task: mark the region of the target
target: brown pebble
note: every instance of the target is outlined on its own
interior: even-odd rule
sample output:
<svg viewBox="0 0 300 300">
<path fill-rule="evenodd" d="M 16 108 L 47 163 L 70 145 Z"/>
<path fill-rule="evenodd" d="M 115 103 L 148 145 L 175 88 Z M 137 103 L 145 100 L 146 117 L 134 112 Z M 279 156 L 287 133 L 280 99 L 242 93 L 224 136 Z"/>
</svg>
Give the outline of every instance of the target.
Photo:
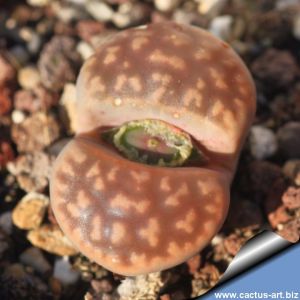
<svg viewBox="0 0 300 300">
<path fill-rule="evenodd" d="M 267 85 L 278 88 L 287 87 L 292 84 L 296 77 L 299 73 L 296 60 L 289 51 L 277 50 L 273 48 L 270 48 L 262 55 L 257 58 L 252 64 L 251 68 L 253 73 L 255 77 L 263 82 Z M 287 73 L 286 70 L 290 70 Z"/>
<path fill-rule="evenodd" d="M 12 131 L 12 140 L 17 144 L 18 152 L 29 152 L 42 150 L 49 145 L 59 137 L 60 131 L 58 122 L 55 117 L 51 114 L 47 114 L 43 112 L 38 112 L 25 119 L 25 121 L 19 124 L 13 124 Z"/>
<path fill-rule="evenodd" d="M 20 187 L 27 192 L 40 192 L 45 189 L 48 184 L 48 180 L 50 173 L 50 169 L 53 162 L 53 159 L 46 154 L 42 152 L 34 152 L 23 155 L 19 155 L 15 161 L 7 164 L 7 167 L 10 173 L 16 176 L 18 182 Z"/>
<path fill-rule="evenodd" d="M 78 253 L 78 252 L 67 238 L 63 233 L 58 226 L 45 224 L 36 229 L 29 231 L 27 237 L 30 242 L 35 246 L 51 253 L 62 256 L 68 256 L 73 255 Z"/>
<path fill-rule="evenodd" d="M 300 208 L 300 188 L 290 187 L 289 187 L 287 191 L 283 194 L 282 198 L 282 202 L 283 202 L 286 208 L 291 209 L 291 210 Z"/>
<path fill-rule="evenodd" d="M 1 69 L 0 76 L 0 87 L 6 86 L 7 85 L 14 81 L 16 76 L 16 72 L 12 65 L 5 59 L 3 55 L 0 54 L 0 71 Z M 1 108 L 1 104 L 0 106 Z"/>
<path fill-rule="evenodd" d="M 28 229 L 26 230 L 38 228 L 42 222 L 46 211 L 49 204 L 49 198 L 42 194 L 34 193 L 29 193 L 19 201 L 17 205 L 14 209 L 12 215 L 12 219 L 14 224 L 18 227 L 22 229 Z"/>
<path fill-rule="evenodd" d="M 285 224 L 284 225 L 282 229 L 277 232 L 277 233 L 285 239 L 289 241 L 294 243 L 298 241 L 300 236 L 300 219 L 299 217 Z"/>
</svg>

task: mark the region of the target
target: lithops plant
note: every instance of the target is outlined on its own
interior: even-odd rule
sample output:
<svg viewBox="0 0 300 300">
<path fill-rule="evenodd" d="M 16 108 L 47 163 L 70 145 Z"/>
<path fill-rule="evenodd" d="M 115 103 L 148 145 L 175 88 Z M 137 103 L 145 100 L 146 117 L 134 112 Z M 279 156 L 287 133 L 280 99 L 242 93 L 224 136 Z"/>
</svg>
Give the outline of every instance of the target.
<svg viewBox="0 0 300 300">
<path fill-rule="evenodd" d="M 123 31 L 105 40 L 95 54 L 83 65 L 77 82 L 78 102 L 77 135 L 63 150 L 56 161 L 51 180 L 51 201 L 56 218 L 62 229 L 83 254 L 111 271 L 126 275 L 144 274 L 168 268 L 183 262 L 206 246 L 223 224 L 229 204 L 229 190 L 241 148 L 255 112 L 255 91 L 253 82 L 244 64 L 230 47 L 207 32 L 193 27 L 167 22 Z"/>
</svg>

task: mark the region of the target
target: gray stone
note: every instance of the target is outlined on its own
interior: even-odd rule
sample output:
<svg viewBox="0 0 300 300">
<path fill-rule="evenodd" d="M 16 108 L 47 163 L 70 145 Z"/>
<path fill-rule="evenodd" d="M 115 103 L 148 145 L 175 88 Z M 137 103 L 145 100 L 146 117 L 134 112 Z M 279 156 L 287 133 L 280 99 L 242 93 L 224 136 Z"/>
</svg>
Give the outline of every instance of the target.
<svg viewBox="0 0 300 300">
<path fill-rule="evenodd" d="M 80 276 L 80 272 L 76 270 L 73 269 L 67 257 L 63 257 L 65 258 L 57 258 L 54 265 L 54 274 L 53 276 L 57 279 L 64 285 L 69 285 L 73 284 L 77 282 Z"/>
<path fill-rule="evenodd" d="M 19 259 L 22 264 L 32 267 L 35 271 L 41 274 L 45 274 L 51 270 L 51 266 L 49 262 L 47 261 L 42 252 L 42 251 L 37 248 L 33 247 L 31 247 L 27 249 L 20 255 Z"/>
<path fill-rule="evenodd" d="M 261 160 L 268 158 L 272 156 L 276 153 L 278 149 L 278 145 L 277 141 L 276 136 L 273 132 L 273 131 L 265 127 L 256 125 L 258 126 L 252 126 L 250 134 L 250 147 L 251 153 L 256 159 Z"/>
</svg>

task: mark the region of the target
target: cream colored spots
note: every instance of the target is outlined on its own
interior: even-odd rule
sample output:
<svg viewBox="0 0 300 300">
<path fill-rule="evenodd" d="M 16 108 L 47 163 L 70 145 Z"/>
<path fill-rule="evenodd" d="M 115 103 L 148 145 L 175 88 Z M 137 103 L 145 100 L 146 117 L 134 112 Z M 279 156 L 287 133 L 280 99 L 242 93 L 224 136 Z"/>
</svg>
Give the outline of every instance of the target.
<svg viewBox="0 0 300 300">
<path fill-rule="evenodd" d="M 107 172 L 107 177 L 108 181 L 115 181 L 116 179 L 117 171 L 118 173 L 119 169 L 118 167 L 112 167 L 108 173 Z"/>
<path fill-rule="evenodd" d="M 69 153 L 69 155 L 70 159 L 76 163 L 77 164 L 81 164 L 85 162 L 87 158 L 86 154 L 79 148 L 81 147 L 76 147 L 76 151 L 70 155 Z"/>
<path fill-rule="evenodd" d="M 150 55 L 149 59 L 151 62 L 158 63 L 162 63 L 170 66 L 174 68 L 174 69 L 178 69 L 181 70 L 185 68 L 185 63 L 183 59 L 178 56 L 174 55 L 167 55 L 162 52 L 162 51 L 157 49 Z"/>
<path fill-rule="evenodd" d="M 198 79 L 196 85 L 197 89 L 202 90 L 206 85 L 203 79 L 199 78 Z"/>
<path fill-rule="evenodd" d="M 186 183 L 183 183 L 177 191 L 166 198 L 165 204 L 171 206 L 178 206 L 180 202 L 179 198 L 183 196 L 185 196 L 189 194 L 188 188 Z"/>
<path fill-rule="evenodd" d="M 161 86 L 157 88 L 150 96 L 150 100 L 154 102 L 159 102 L 165 94 L 167 90 L 167 88 L 163 86 Z"/>
<path fill-rule="evenodd" d="M 167 192 L 171 190 L 170 182 L 170 178 L 168 177 L 163 177 L 160 182 L 160 189 L 164 191 L 168 191 Z"/>
<path fill-rule="evenodd" d="M 164 86 L 169 84 L 171 82 L 172 78 L 172 76 L 168 74 L 157 73 L 153 73 L 152 76 L 153 81 L 157 81 L 162 83 Z"/>
<path fill-rule="evenodd" d="M 101 77 L 99 76 L 95 77 L 93 77 L 90 82 L 89 85 L 89 91 L 94 92 L 92 93 L 97 92 L 105 92 L 106 90 L 105 84 L 103 82 Z"/>
<path fill-rule="evenodd" d="M 136 37 L 138 38 L 134 38 L 132 42 L 132 48 L 134 51 L 139 50 L 145 45 L 149 42 L 149 39 L 145 37 Z"/>
<path fill-rule="evenodd" d="M 215 214 L 217 210 L 217 207 L 215 205 L 209 204 L 205 206 L 205 210 L 209 213 L 211 214 Z"/>
<path fill-rule="evenodd" d="M 223 122 L 225 126 L 230 128 L 234 126 L 235 126 L 235 119 L 234 115 L 232 111 L 227 110 L 223 112 Z"/>
<path fill-rule="evenodd" d="M 115 85 L 114 87 L 115 91 L 120 91 L 123 87 L 125 84 L 127 80 L 127 76 L 125 74 L 121 74 L 117 76 Z"/>
<path fill-rule="evenodd" d="M 182 251 L 180 247 L 178 246 L 176 242 L 170 242 L 168 248 L 168 250 L 167 250 L 169 254 L 175 257 L 179 255 L 181 255 Z"/>
<path fill-rule="evenodd" d="M 111 64 L 111 63 L 116 61 L 117 57 L 114 53 L 108 53 L 105 57 L 103 61 L 104 64 L 106 65 Z"/>
<path fill-rule="evenodd" d="M 211 116 L 214 117 L 218 116 L 223 113 L 224 109 L 225 109 L 224 105 L 221 101 L 221 100 L 218 99 L 214 101 L 214 104 L 212 108 L 211 109 Z"/>
<path fill-rule="evenodd" d="M 77 195 L 77 203 L 79 207 L 83 209 L 88 207 L 91 203 L 91 199 L 88 197 L 87 197 L 86 193 L 82 190 L 80 190 Z"/>
<path fill-rule="evenodd" d="M 222 75 L 218 71 L 213 68 L 210 68 L 210 73 L 211 77 L 215 80 L 215 84 L 217 88 L 221 89 L 225 90 L 223 89 L 228 89 L 228 87 L 224 80 Z"/>
<path fill-rule="evenodd" d="M 87 179 L 89 179 L 93 177 L 101 175 L 100 174 L 100 172 L 99 163 L 96 163 L 92 165 L 92 166 L 85 175 Z"/>
<path fill-rule="evenodd" d="M 211 220 L 204 223 L 204 230 L 205 232 L 209 232 L 209 233 L 214 231 L 215 227 L 215 225 L 214 221 Z"/>
<path fill-rule="evenodd" d="M 128 69 L 130 67 L 130 63 L 128 61 L 124 61 L 123 63 L 123 67 L 126 69 Z"/>
<path fill-rule="evenodd" d="M 135 92 L 139 92 L 142 91 L 142 87 L 141 78 L 137 75 L 129 77 L 128 78 L 125 74 L 121 74 L 117 76 L 115 85 L 114 87 L 115 91 L 119 91 L 123 89 L 124 87 L 128 86 L 134 90 Z"/>
<path fill-rule="evenodd" d="M 211 54 L 206 50 L 202 49 L 198 49 L 196 52 L 194 58 L 195 56 L 195 59 L 200 61 L 203 60 L 210 60 L 211 58 Z"/>
<path fill-rule="evenodd" d="M 105 188 L 103 180 L 99 177 L 95 178 L 95 179 L 93 183 L 93 187 L 95 189 L 93 190 L 100 191 L 104 190 L 104 186 Z"/>
<path fill-rule="evenodd" d="M 100 241 L 102 237 L 102 224 L 101 219 L 99 215 L 95 215 L 92 219 L 92 228 L 90 234 L 91 239 L 95 241 Z"/>
<path fill-rule="evenodd" d="M 201 180 L 200 180 L 198 181 L 197 182 L 197 186 L 198 186 L 200 190 L 201 196 L 205 196 L 208 195 L 211 189 L 210 189 L 208 184 L 206 184 L 208 183 Z"/>
<path fill-rule="evenodd" d="M 135 199 L 131 200 L 127 197 L 120 193 L 121 194 L 117 194 L 110 202 L 110 207 L 114 209 L 116 208 L 126 210 L 134 209 L 137 212 L 141 214 L 146 212 L 146 211 L 150 205 L 150 201 L 146 200 L 139 199 Z"/>
<path fill-rule="evenodd" d="M 160 226 L 158 220 L 154 218 L 150 218 L 146 227 L 139 230 L 139 233 L 141 237 L 149 241 L 150 246 L 155 247 L 157 246 L 159 241 L 158 236 L 160 230 Z"/>
<path fill-rule="evenodd" d="M 173 112 L 173 116 L 175 119 L 179 119 L 180 118 L 180 114 L 176 112 L 174 114 Z"/>
<path fill-rule="evenodd" d="M 197 108 L 201 107 L 202 102 L 203 98 L 202 94 L 196 89 L 191 88 L 187 90 L 183 97 L 183 102 L 186 107 L 191 106 L 189 105 L 194 104 Z"/>
<path fill-rule="evenodd" d="M 128 81 L 131 88 L 136 92 L 140 92 L 142 89 L 142 84 L 140 78 L 141 77 L 135 76 L 134 76 L 129 78 L 128 77 Z"/>
<path fill-rule="evenodd" d="M 186 215 L 184 219 L 177 222 L 175 225 L 177 229 L 185 230 L 188 233 L 192 233 L 194 230 L 193 224 L 196 218 L 196 214 L 194 210 L 192 208 Z"/>
<path fill-rule="evenodd" d="M 136 182 L 138 184 L 136 185 L 142 184 L 146 182 L 150 179 L 150 176 L 148 172 L 139 171 L 141 172 L 134 171 L 130 171 L 130 174 Z"/>
<path fill-rule="evenodd" d="M 125 225 L 120 222 L 116 222 L 112 224 L 111 242 L 114 244 L 118 244 L 119 243 L 125 238 L 126 234 Z"/>
<path fill-rule="evenodd" d="M 131 252 L 130 258 L 130 262 L 131 260 L 132 264 L 139 265 L 144 265 L 146 262 L 146 255 L 144 254 L 140 254 L 140 255 L 134 252 L 132 254 Z"/>
<path fill-rule="evenodd" d="M 69 202 L 66 206 L 66 207 L 68 211 L 72 217 L 73 218 L 79 218 L 81 213 L 81 210 L 76 203 L 72 202 Z"/>
<path fill-rule="evenodd" d="M 119 98 L 115 98 L 114 101 L 114 105 L 118 107 L 119 105 L 120 107 L 122 103 L 122 99 L 118 97 Z"/>
<path fill-rule="evenodd" d="M 106 65 L 110 64 L 116 61 L 117 59 L 117 53 L 116 55 L 117 51 L 121 48 L 118 46 L 113 46 L 106 49 L 106 56 L 104 58 L 103 63 Z"/>
</svg>

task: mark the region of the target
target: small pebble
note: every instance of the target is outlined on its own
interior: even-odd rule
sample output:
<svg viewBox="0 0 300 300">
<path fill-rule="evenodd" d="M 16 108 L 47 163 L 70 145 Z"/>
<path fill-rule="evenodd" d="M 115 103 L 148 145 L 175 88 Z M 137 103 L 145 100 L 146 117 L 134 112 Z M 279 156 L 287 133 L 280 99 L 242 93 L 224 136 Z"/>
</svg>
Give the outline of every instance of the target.
<svg viewBox="0 0 300 300">
<path fill-rule="evenodd" d="M 278 130 L 277 135 L 279 147 L 279 149 L 286 159 L 299 159 L 300 157 L 300 122 L 288 122 Z"/>
<path fill-rule="evenodd" d="M 2 230 L 5 234 L 10 235 L 12 234 L 13 225 L 12 220 L 12 212 L 10 211 L 9 211 L 2 213 L 0 216 L 0 230 Z"/>
<path fill-rule="evenodd" d="M 36 193 L 29 193 L 19 201 L 17 205 L 14 209 L 12 215 L 12 219 L 14 224 L 18 227 L 22 229 L 26 229 L 26 230 L 38 228 L 42 222 L 44 216 L 49 204 L 49 198 L 42 194 Z"/>
<path fill-rule="evenodd" d="M 81 55 L 82 59 L 82 60 L 86 60 L 92 55 L 95 53 L 95 50 L 87 43 L 83 41 L 82 41 L 78 43 L 76 48 L 77 52 Z"/>
<path fill-rule="evenodd" d="M 95 0 L 91 0 L 87 2 L 86 7 L 87 12 L 94 18 L 99 21 L 102 22 L 107 22 L 111 20 L 114 13 L 113 9 L 107 4 L 103 2 Z"/>
<path fill-rule="evenodd" d="M 58 94 L 51 92 L 45 88 L 41 85 L 39 85 L 30 90 L 23 89 L 18 91 L 14 94 L 14 105 L 16 109 L 32 113 L 39 111 L 46 111 L 57 104 L 59 99 Z"/>
<path fill-rule="evenodd" d="M 219 15 L 219 14 L 226 4 L 227 2 L 227 0 L 198 0 L 199 5 L 198 6 L 198 12 L 201 14 L 210 16 L 214 16 Z"/>
<path fill-rule="evenodd" d="M 19 155 L 16 160 L 7 164 L 7 168 L 10 173 L 16 177 L 20 188 L 28 192 L 39 192 L 44 190 L 48 185 L 48 179 L 50 175 L 51 166 L 53 162 L 53 159 L 43 152 L 34 152 L 21 155 Z"/>
<path fill-rule="evenodd" d="M 0 71 L 1 69 L 0 76 L 0 86 L 4 86 L 8 84 L 14 80 L 15 78 L 16 73 L 15 70 L 12 65 L 8 62 L 4 56 L 0 54 Z"/>
<path fill-rule="evenodd" d="M 227 40 L 230 38 L 233 20 L 233 17 L 229 15 L 222 15 L 224 16 L 219 16 L 214 18 L 211 22 L 209 27 L 209 31 L 214 35 L 219 38 L 223 40 Z"/>
<path fill-rule="evenodd" d="M 283 50 L 278 50 L 273 48 L 269 48 L 252 63 L 251 67 L 254 77 L 272 89 L 281 88 L 286 88 L 290 86 L 295 80 L 299 73 L 299 69 L 297 65 L 297 61 L 289 51 Z M 286 70 L 290 70 L 287 73 Z"/>
<path fill-rule="evenodd" d="M 25 120 L 26 116 L 27 115 L 23 114 L 25 113 L 19 110 L 14 110 L 11 115 L 13 123 L 18 124 L 20 124 Z"/>
<path fill-rule="evenodd" d="M 18 81 L 21 87 L 25 89 L 32 89 L 38 86 L 41 80 L 40 75 L 36 67 L 32 66 L 27 66 L 19 70 L 18 75 Z"/>
<path fill-rule="evenodd" d="M 39 248 L 31 247 L 22 252 L 19 258 L 20 262 L 25 265 L 32 267 L 35 271 L 41 274 L 45 274 L 51 270 L 51 266 L 49 262 L 47 261 L 42 252 Z"/>
<path fill-rule="evenodd" d="M 160 11 L 164 12 L 168 12 L 174 10 L 179 4 L 180 0 L 154 0 L 155 7 Z"/>
<path fill-rule="evenodd" d="M 76 40 L 68 36 L 60 35 L 55 35 L 43 48 L 38 63 L 38 68 L 41 76 L 41 80 L 44 86 L 49 89 L 53 91 L 59 91 L 63 88 L 65 83 L 70 82 L 75 82 L 77 76 L 78 70 L 81 64 L 81 59 L 79 54 L 76 50 Z"/>
<path fill-rule="evenodd" d="M 58 279 L 63 285 L 70 285 L 74 284 L 79 280 L 80 276 L 80 272 L 72 268 L 72 266 L 69 261 L 68 258 L 64 257 L 65 258 L 58 258 L 55 260 L 54 267 L 54 275 L 53 273 L 54 278 Z"/>
<path fill-rule="evenodd" d="M 60 229 L 57 225 L 50 225 L 46 224 L 36 229 L 29 231 L 27 235 L 28 240 L 35 246 L 51 253 L 62 256 L 68 256 L 77 254 L 78 252 L 67 238 Z"/>
<path fill-rule="evenodd" d="M 272 156 L 276 153 L 278 149 L 278 145 L 277 141 L 276 136 L 273 132 L 273 131 L 265 127 L 258 125 L 256 126 L 252 126 L 250 133 L 250 147 L 251 153 L 255 159 L 262 160 L 268 158 Z"/>
<path fill-rule="evenodd" d="M 18 151 L 23 152 L 27 152 L 38 151 L 43 149 L 48 146 L 59 137 L 60 133 L 59 125 L 57 119 L 51 114 L 47 114 L 43 112 L 38 112 L 33 114 L 27 118 L 22 123 L 18 124 L 13 124 L 12 129 L 12 139 L 17 145 Z"/>
<path fill-rule="evenodd" d="M 290 187 L 285 191 L 285 192 L 282 197 L 282 202 L 284 203 L 285 207 L 291 210 L 293 210 L 300 209 L 300 188 Z"/>
<path fill-rule="evenodd" d="M 12 65 L 17 69 L 21 68 L 21 67 L 26 65 L 29 61 L 30 59 L 30 55 L 26 49 L 26 48 L 20 45 L 16 45 L 9 49 L 8 56 L 8 58 Z"/>
</svg>

